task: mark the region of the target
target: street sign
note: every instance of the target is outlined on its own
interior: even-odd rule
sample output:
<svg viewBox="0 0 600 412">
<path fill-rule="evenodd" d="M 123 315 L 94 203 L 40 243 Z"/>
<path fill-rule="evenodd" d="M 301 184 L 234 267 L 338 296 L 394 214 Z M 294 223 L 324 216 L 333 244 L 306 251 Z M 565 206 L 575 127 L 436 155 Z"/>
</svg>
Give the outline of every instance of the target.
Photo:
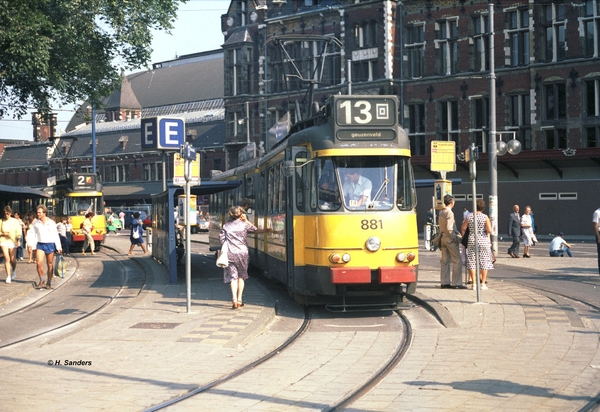
<svg viewBox="0 0 600 412">
<path fill-rule="evenodd" d="M 141 119 L 141 137 L 142 143 L 141 145 L 143 150 L 178 150 L 185 141 L 185 123 L 183 119 L 177 118 L 156 117 L 154 118 Z"/>
<path fill-rule="evenodd" d="M 445 172 L 452 171 L 456 171 L 456 145 L 454 141 L 441 141 L 435 140 L 431 142 L 431 165 L 430 167 L 431 171 Z"/>
<path fill-rule="evenodd" d="M 185 177 L 185 166 L 186 160 L 178 153 L 174 153 L 174 165 L 173 184 L 177 186 L 185 186 L 186 182 Z M 200 185 L 200 153 L 196 153 L 196 158 L 193 162 L 192 160 L 190 165 L 191 169 L 190 184 L 194 186 Z"/>
<path fill-rule="evenodd" d="M 191 144 L 187 143 L 184 146 L 184 155 L 185 159 L 193 161 L 196 160 L 196 150 Z"/>
</svg>

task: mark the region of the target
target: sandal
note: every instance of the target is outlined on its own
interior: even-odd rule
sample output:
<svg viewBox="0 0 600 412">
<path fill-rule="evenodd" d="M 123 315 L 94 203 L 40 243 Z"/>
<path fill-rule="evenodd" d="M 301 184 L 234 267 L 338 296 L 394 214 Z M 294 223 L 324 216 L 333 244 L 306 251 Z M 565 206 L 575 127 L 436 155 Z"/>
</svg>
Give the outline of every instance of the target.
<svg viewBox="0 0 600 412">
<path fill-rule="evenodd" d="M 44 280 L 40 279 L 40 280 L 35 286 L 36 289 L 41 289 L 46 288 L 47 283 L 46 280 Z"/>
<path fill-rule="evenodd" d="M 130 256 L 134 254 L 131 252 L 128 253 L 129 257 Z"/>
<path fill-rule="evenodd" d="M 237 301 L 233 301 L 232 304 L 232 309 L 238 309 L 239 307 L 239 305 Z"/>
</svg>

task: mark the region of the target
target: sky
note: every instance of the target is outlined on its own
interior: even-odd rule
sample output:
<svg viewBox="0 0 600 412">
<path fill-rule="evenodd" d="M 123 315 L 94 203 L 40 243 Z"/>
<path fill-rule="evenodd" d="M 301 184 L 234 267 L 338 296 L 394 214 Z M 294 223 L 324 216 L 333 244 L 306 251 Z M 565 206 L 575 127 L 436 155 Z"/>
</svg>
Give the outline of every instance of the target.
<svg viewBox="0 0 600 412">
<path fill-rule="evenodd" d="M 180 4 L 178 16 L 170 35 L 160 32 L 154 32 L 152 46 L 153 51 L 149 67 L 154 63 L 173 59 L 177 56 L 218 49 L 223 42 L 223 36 L 221 30 L 220 16 L 226 13 L 230 2 L 229 0 L 188 0 L 187 4 Z M 9 115 L 0 120 L 0 139 L 33 140 L 33 129 L 31 123 L 31 114 L 27 113 L 21 120 L 14 119 Z M 58 115 L 58 129 L 63 130 L 67 125 L 74 112 L 74 107 L 60 107 L 56 106 L 55 111 Z"/>
</svg>

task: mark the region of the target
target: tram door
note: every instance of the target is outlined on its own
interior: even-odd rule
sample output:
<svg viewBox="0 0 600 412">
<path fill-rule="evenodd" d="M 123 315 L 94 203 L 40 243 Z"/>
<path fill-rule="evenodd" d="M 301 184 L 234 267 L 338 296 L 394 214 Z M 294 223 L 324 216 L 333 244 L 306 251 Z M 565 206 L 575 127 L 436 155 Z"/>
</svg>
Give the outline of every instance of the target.
<svg viewBox="0 0 600 412">
<path fill-rule="evenodd" d="M 286 154 L 287 165 L 292 164 L 287 173 L 289 176 L 288 181 L 290 184 L 288 192 L 289 200 L 287 203 L 286 220 L 286 239 L 287 284 L 291 290 L 306 290 L 304 271 L 303 270 L 305 264 L 304 251 L 304 237 L 306 222 L 306 213 L 308 209 L 308 183 L 310 180 L 310 173 L 306 165 L 310 155 L 305 147 L 293 147 Z"/>
</svg>

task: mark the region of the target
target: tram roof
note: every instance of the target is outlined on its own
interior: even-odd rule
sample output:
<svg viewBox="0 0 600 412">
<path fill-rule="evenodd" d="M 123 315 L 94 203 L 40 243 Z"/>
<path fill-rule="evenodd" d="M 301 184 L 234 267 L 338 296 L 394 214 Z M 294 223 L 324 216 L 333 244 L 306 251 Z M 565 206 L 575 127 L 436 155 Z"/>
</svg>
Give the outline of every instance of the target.
<svg viewBox="0 0 600 412">
<path fill-rule="evenodd" d="M 0 195 L 4 198 L 8 198 L 12 200 L 19 200 L 33 198 L 50 198 L 49 194 L 44 192 L 40 189 L 38 189 L 27 187 L 2 185 L 0 185 Z"/>
</svg>

